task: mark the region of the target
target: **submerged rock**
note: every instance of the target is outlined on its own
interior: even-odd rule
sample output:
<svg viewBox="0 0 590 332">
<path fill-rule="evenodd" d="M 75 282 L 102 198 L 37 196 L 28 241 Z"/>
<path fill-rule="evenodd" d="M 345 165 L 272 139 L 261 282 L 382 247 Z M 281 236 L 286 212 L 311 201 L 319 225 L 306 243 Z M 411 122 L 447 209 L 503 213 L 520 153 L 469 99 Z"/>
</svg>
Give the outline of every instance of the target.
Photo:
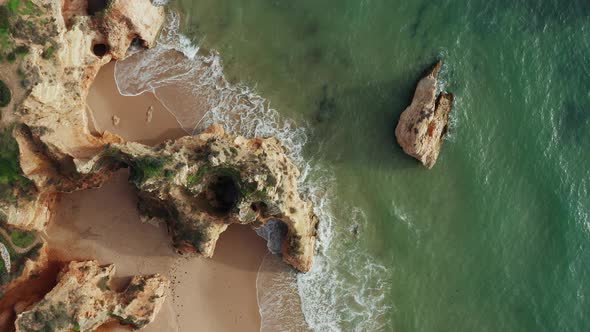
<svg viewBox="0 0 590 332">
<path fill-rule="evenodd" d="M 58 275 L 58 283 L 43 299 L 28 310 L 19 314 L 15 324 L 17 332 L 42 331 L 64 332 L 73 331 L 91 331 L 108 322 L 116 320 L 135 329 L 139 329 L 152 322 L 161 308 L 166 296 L 165 293 L 169 286 L 169 281 L 160 275 L 133 277 L 127 289 L 120 293 L 110 289 L 110 281 L 115 273 L 114 265 L 101 266 L 94 260 L 84 262 L 72 262 Z"/>
<path fill-rule="evenodd" d="M 215 124 L 201 134 L 168 142 L 154 148 L 137 143 L 113 144 L 81 169 L 85 172 L 97 172 L 100 168 L 117 163 L 128 165 L 131 170 L 131 181 L 138 190 L 140 212 L 148 219 L 156 219 L 166 222 L 178 252 L 186 253 L 195 252 L 211 258 L 219 235 L 232 223 L 249 224 L 256 229 L 273 220 L 286 224 L 287 232 L 282 244 L 283 260 L 301 271 L 307 271 L 311 268 L 314 252 L 317 218 L 314 213 L 310 202 L 303 199 L 298 190 L 299 170 L 287 157 L 283 147 L 276 138 L 252 139 L 226 134 L 221 126 Z"/>
<path fill-rule="evenodd" d="M 433 68 L 418 84 L 411 104 L 401 115 L 395 133 L 398 142 L 406 153 L 421 161 L 429 169 L 433 167 L 439 155 L 448 126 L 449 117 L 453 104 L 453 95 L 449 93 L 442 93 L 437 96 L 437 88 L 438 76 L 442 66 L 442 61 L 439 61 Z"/>
</svg>

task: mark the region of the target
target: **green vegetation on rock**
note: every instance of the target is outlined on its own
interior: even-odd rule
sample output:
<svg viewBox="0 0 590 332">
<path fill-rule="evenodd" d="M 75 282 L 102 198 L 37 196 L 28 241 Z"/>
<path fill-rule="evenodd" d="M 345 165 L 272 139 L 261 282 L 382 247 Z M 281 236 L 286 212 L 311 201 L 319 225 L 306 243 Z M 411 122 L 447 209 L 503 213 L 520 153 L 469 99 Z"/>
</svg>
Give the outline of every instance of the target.
<svg viewBox="0 0 590 332">
<path fill-rule="evenodd" d="M 4 107 L 8 105 L 10 103 L 12 96 L 12 94 L 10 90 L 6 84 L 1 80 L 0 81 L 0 107 Z"/>
<path fill-rule="evenodd" d="M 13 230 L 11 234 L 12 243 L 17 246 L 21 248 L 27 248 L 33 244 L 36 238 L 36 236 L 33 232 L 29 232 L 17 230 Z"/>
<path fill-rule="evenodd" d="M 143 180 L 157 176 L 161 175 L 165 164 L 165 160 L 159 158 L 148 156 L 138 158 L 134 160 L 132 166 L 133 170 L 137 175 L 141 176 L 141 180 Z"/>
<path fill-rule="evenodd" d="M 173 171 L 165 168 L 166 163 L 170 160 L 168 157 L 145 156 L 135 157 L 124 153 L 116 147 L 109 147 L 104 151 L 104 156 L 126 165 L 130 168 L 131 172 L 130 180 L 135 183 L 140 183 L 145 181 L 148 179 L 159 176 L 163 176 L 167 178 L 173 177 Z"/>
<path fill-rule="evenodd" d="M 8 50 L 12 48 L 12 41 L 10 35 L 10 27 L 9 18 L 11 14 L 10 10 L 5 6 L 0 6 L 0 50 L 5 51 L 3 50 Z M 0 55 L 3 55 L 4 52 L 0 52 Z"/>
<path fill-rule="evenodd" d="M 9 0 L 6 5 L 9 11 L 13 13 L 17 13 L 19 8 L 21 4 L 21 1 L 19 0 Z"/>
<path fill-rule="evenodd" d="M 5 59 L 11 62 L 16 61 L 19 57 L 29 53 L 29 48 L 23 45 L 15 46 L 14 36 L 24 37 L 27 39 L 32 38 L 37 43 L 41 42 L 41 44 L 45 43 L 47 38 L 40 36 L 47 33 L 50 29 L 42 32 L 36 29 L 34 22 L 32 20 L 44 13 L 42 9 L 36 5 L 31 1 L 13 0 L 9 0 L 6 5 L 0 6 L 0 61 Z"/>
<path fill-rule="evenodd" d="M 8 239 L 1 234 L 0 235 L 0 242 L 5 245 L 8 250 L 10 256 L 12 268 L 11 271 L 6 271 L 4 262 L 0 258 L 0 286 L 7 284 L 14 279 L 21 275 L 24 268 L 25 263 L 27 259 L 35 259 L 38 255 L 39 251 L 43 244 L 39 243 L 26 252 L 22 253 L 17 252 L 11 243 L 10 239 Z M 9 234 L 8 228 L 4 223 L 0 223 L 0 227 Z M 19 247 L 21 246 L 15 243 Z M 33 243 L 31 242 L 29 246 Z"/>
<path fill-rule="evenodd" d="M 51 46 L 49 47 L 43 51 L 42 56 L 45 59 L 50 59 L 53 55 L 55 51 L 55 47 L 53 46 Z"/>
<path fill-rule="evenodd" d="M 37 16 L 43 13 L 40 8 L 36 6 L 33 2 L 29 0 L 25 1 L 19 0 L 9 0 L 6 5 L 7 8 L 11 13 L 21 15 L 33 15 Z"/>
<path fill-rule="evenodd" d="M 19 158 L 19 152 L 18 145 L 12 134 L 12 128 L 5 128 L 0 131 L 0 142 L 2 143 L 0 146 L 0 203 L 14 203 L 17 199 L 17 194 L 21 197 L 27 197 L 28 195 L 34 187 L 33 183 L 28 179 L 22 175 L 22 171 L 20 167 Z"/>
<path fill-rule="evenodd" d="M 109 288 L 108 283 L 110 279 L 108 276 L 105 276 L 99 281 L 98 286 L 101 290 L 106 291 L 106 290 L 110 290 L 110 286 Z"/>
<path fill-rule="evenodd" d="M 130 315 L 126 317 L 123 317 L 115 314 L 111 314 L 112 317 L 118 320 L 121 325 L 126 326 L 131 326 L 137 329 L 139 329 L 143 327 L 149 323 L 149 321 L 144 319 L 145 320 L 138 320 L 136 316 Z"/>
<path fill-rule="evenodd" d="M 19 327 L 21 331 L 31 332 L 36 331 L 53 331 L 69 329 L 78 324 L 73 317 L 69 316 L 66 304 L 60 301 L 57 306 L 53 305 L 32 311 L 27 312 L 22 315 L 20 319 L 20 323 Z M 31 326 L 40 327 L 39 329 L 30 329 Z"/>
<path fill-rule="evenodd" d="M 141 282 L 136 284 L 132 284 L 127 288 L 126 292 L 132 293 L 143 292 L 145 288 L 145 283 L 143 282 Z"/>
</svg>

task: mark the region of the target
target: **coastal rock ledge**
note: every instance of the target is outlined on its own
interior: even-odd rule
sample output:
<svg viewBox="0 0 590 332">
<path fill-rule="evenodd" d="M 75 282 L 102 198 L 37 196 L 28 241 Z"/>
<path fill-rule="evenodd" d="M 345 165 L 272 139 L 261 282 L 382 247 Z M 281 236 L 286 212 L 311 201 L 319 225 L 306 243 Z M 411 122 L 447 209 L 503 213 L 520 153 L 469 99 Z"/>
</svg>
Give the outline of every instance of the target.
<svg viewBox="0 0 590 332">
<path fill-rule="evenodd" d="M 437 95 L 437 90 L 438 76 L 443 64 L 440 60 L 425 77 L 421 79 L 417 86 L 411 105 L 404 110 L 400 117 L 395 133 L 398 142 L 403 149 L 405 153 L 421 161 L 423 165 L 430 169 L 435 165 L 441 149 L 448 127 L 449 115 L 452 109 L 453 103 L 453 94 L 444 92 Z"/>
<path fill-rule="evenodd" d="M 280 142 L 274 138 L 258 138 L 250 139 L 225 133 L 222 125 L 213 125 L 200 134 L 166 142 L 156 147 L 150 147 L 137 143 L 113 143 L 79 170 L 83 172 L 100 173 L 102 168 L 111 169 L 129 166 L 131 173 L 130 182 L 136 187 L 139 199 L 138 207 L 144 221 L 165 222 L 176 250 L 184 254 L 197 253 L 207 257 L 212 257 L 218 237 L 231 224 L 247 224 L 256 229 L 264 228 L 270 221 L 281 224 L 273 235 L 282 241 L 282 259 L 300 271 L 308 272 L 312 264 L 318 219 L 313 210 L 312 204 L 299 194 L 298 185 L 299 171 L 289 158 Z"/>
<path fill-rule="evenodd" d="M 2 112 L 0 119 L 0 167 L 11 172 L 0 180 L 0 241 L 2 252 L 0 264 L 0 331 L 12 330 L 13 322 L 17 332 L 42 331 L 91 331 L 112 320 L 139 330 L 152 321 L 162 305 L 170 281 L 159 275 L 133 277 L 130 286 L 122 293 L 110 290 L 109 283 L 115 272 L 113 265 L 101 266 L 96 262 L 72 262 L 60 274 L 57 286 L 48 293 L 38 294 L 31 300 L 26 292 L 19 293 L 33 277 L 50 268 L 48 254 L 52 242 L 41 237 L 52 218 L 55 205 L 62 194 L 100 187 L 119 169 L 128 168 L 138 196 L 138 208 L 144 221 L 161 221 L 165 223 L 178 253 L 196 253 L 211 258 L 219 235 L 232 223 L 246 224 L 268 236 L 274 252 L 281 254 L 284 261 L 300 271 L 307 272 L 312 266 L 318 219 L 311 204 L 298 189 L 300 173 L 279 140 L 269 137 L 251 139 L 225 133 L 221 125 L 214 125 L 200 134 L 166 142 L 155 147 L 129 142 L 115 134 L 95 129 L 86 101 L 90 87 L 101 67 L 111 61 L 124 59 L 130 52 L 154 46 L 165 19 L 165 9 L 149 0 L 121 0 L 99 1 L 77 0 L 33 0 L 25 2 L 14 2 L 16 15 L 8 17 L 11 41 L 22 54 L 14 54 L 18 75 L 22 76 L 22 98 L 15 98 L 13 112 Z M 20 313 L 14 322 L 14 313 Z"/>
<path fill-rule="evenodd" d="M 115 271 L 114 265 L 100 266 L 95 260 L 85 262 L 72 262 L 59 274 L 57 286 L 29 310 L 19 314 L 16 323 L 16 332 L 49 331 L 57 332 L 78 331 L 93 331 L 100 326 L 111 321 L 117 321 L 134 329 L 142 328 L 154 320 L 165 299 L 165 293 L 169 286 L 169 280 L 159 275 L 133 277 L 127 289 L 120 293 L 110 290 L 110 280 L 114 277 Z"/>
</svg>

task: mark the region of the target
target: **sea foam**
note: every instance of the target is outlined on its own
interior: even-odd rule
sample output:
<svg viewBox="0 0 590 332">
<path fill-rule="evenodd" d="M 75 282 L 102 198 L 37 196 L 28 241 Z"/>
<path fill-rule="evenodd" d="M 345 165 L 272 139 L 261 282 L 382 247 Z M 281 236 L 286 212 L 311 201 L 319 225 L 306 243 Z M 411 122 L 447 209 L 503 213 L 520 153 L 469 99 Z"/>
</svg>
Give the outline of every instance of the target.
<svg viewBox="0 0 590 332">
<path fill-rule="evenodd" d="M 304 196 L 313 201 L 319 220 L 318 237 L 315 260 L 312 270 L 305 274 L 296 274 L 283 264 L 281 269 L 275 259 L 265 258 L 258 276 L 258 298 L 262 322 L 261 331 L 274 331 L 279 323 L 281 331 L 300 331 L 302 322 L 292 318 L 294 303 L 300 303 L 292 298 L 293 291 L 300 296 L 301 309 L 308 326 L 317 331 L 375 331 L 389 329 L 388 313 L 391 308 L 386 304 L 385 297 L 389 294 L 391 273 L 354 240 L 353 227 L 363 229 L 368 220 L 362 210 L 352 207 L 345 214 L 350 217 L 337 219 L 332 212 L 335 182 L 333 172 L 318 159 L 304 159 L 303 150 L 311 130 L 287 119 L 271 107 L 269 102 L 244 84 L 231 84 L 225 79 L 220 55 L 214 51 L 202 55 L 199 47 L 188 38 L 179 33 L 179 16 L 171 12 L 155 48 L 131 54 L 127 60 L 116 62 L 115 77 L 119 91 L 123 95 L 137 95 L 151 91 L 173 115 L 188 133 L 196 133 L 214 123 L 221 123 L 228 132 L 250 137 L 277 137 L 287 149 L 289 156 L 301 170 L 300 187 Z M 267 269 L 275 272 L 269 275 Z"/>
</svg>

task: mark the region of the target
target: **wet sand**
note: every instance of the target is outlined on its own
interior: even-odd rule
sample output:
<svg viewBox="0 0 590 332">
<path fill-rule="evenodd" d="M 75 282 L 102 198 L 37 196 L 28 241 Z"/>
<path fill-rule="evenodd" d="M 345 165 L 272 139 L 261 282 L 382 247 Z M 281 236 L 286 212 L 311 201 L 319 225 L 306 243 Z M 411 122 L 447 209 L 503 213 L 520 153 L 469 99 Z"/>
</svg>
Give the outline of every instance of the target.
<svg viewBox="0 0 590 332">
<path fill-rule="evenodd" d="M 116 286 L 122 287 L 131 275 L 160 273 L 168 276 L 173 282 L 173 286 L 164 306 L 154 323 L 143 329 L 149 332 L 172 331 L 260 331 L 260 320 L 256 295 L 256 278 L 258 269 L 267 252 L 265 241 L 259 237 L 247 226 L 232 225 L 220 238 L 214 257 L 210 259 L 197 257 L 185 258 L 176 255 L 172 249 L 165 228 L 141 223 L 136 207 L 136 198 L 132 187 L 127 182 L 127 170 L 121 170 L 101 188 L 63 196 L 47 233 L 51 246 L 57 250 L 62 258 L 94 258 L 105 264 L 115 262 L 117 269 Z M 180 128 L 173 116 L 166 111 L 150 93 L 131 98 L 119 95 L 113 77 L 113 64 L 108 64 L 99 74 L 92 88 L 88 99 L 89 109 L 95 116 L 95 130 L 109 130 L 128 140 L 138 141 L 147 144 L 156 144 L 165 139 L 183 136 L 185 132 Z M 124 327 L 111 324 L 100 329 L 102 331 L 127 331 Z M 146 110 L 153 105 L 153 120 L 146 123 Z M 118 125 L 114 125 L 112 119 L 113 114 L 120 118 Z"/>
<path fill-rule="evenodd" d="M 155 145 L 167 139 L 179 138 L 188 134 L 180 126 L 173 115 L 167 111 L 152 93 L 145 93 L 139 96 L 123 96 L 118 92 L 114 78 L 114 71 L 115 63 L 111 62 L 102 68 L 92 86 L 87 99 L 90 128 L 99 131 L 108 131 L 116 134 L 128 141 L 134 141 L 149 145 Z M 147 114 L 150 107 L 152 108 L 152 118 L 150 122 L 147 121 Z M 113 122 L 113 116 L 118 116 L 119 122 L 116 126 Z"/>
</svg>

